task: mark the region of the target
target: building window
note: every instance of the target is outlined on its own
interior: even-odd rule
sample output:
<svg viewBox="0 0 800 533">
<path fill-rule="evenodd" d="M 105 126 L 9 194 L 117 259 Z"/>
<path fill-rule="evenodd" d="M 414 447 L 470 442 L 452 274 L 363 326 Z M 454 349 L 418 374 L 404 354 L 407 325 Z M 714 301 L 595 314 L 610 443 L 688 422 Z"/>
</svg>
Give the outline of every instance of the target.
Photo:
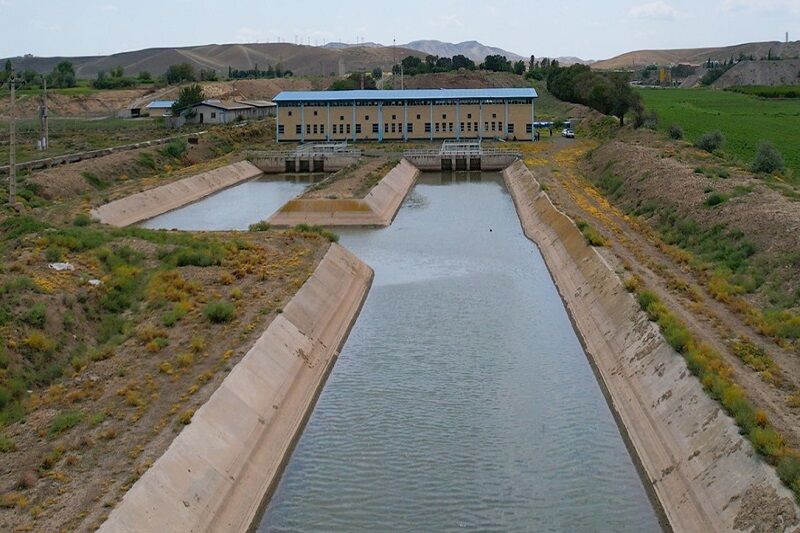
<svg viewBox="0 0 800 533">
<path fill-rule="evenodd" d="M 478 122 L 474 122 L 473 124 L 473 128 L 476 133 L 479 129 L 479 124 Z"/>
<path fill-rule="evenodd" d="M 514 125 L 513 123 L 509 123 L 508 126 L 508 133 L 514 133 Z"/>
<path fill-rule="evenodd" d="M 211 112 L 211 116 L 212 120 L 214 118 L 216 118 L 216 112 Z"/>
<path fill-rule="evenodd" d="M 321 125 L 320 126 L 320 133 L 323 134 L 325 133 L 325 125 L 323 124 Z"/>
<path fill-rule="evenodd" d="M 392 115 L 392 120 L 396 120 L 397 118 L 397 116 L 396 115 Z"/>
<path fill-rule="evenodd" d="M 369 117 L 367 114 L 365 117 L 365 121 L 369 121 Z"/>
<path fill-rule="evenodd" d="M 451 121 L 448 125 L 449 127 L 448 131 L 451 132 L 453 132 L 453 127 L 454 123 L 452 122 Z"/>
<path fill-rule="evenodd" d="M 413 124 L 410 122 L 406 124 L 406 131 L 409 133 L 413 133 Z"/>
<path fill-rule="evenodd" d="M 312 125 L 308 124 L 306 126 L 306 133 L 309 134 L 311 133 L 311 126 Z"/>
<path fill-rule="evenodd" d="M 292 111 L 289 111 L 287 112 L 288 116 L 292 116 Z"/>
<path fill-rule="evenodd" d="M 296 134 L 298 135 L 302 134 L 302 126 L 298 124 L 297 126 L 296 124 Z"/>
<path fill-rule="evenodd" d="M 431 124 L 430 122 L 426 122 L 424 127 L 424 131 L 427 133 L 430 133 L 431 131 Z"/>
<path fill-rule="evenodd" d="M 437 134 L 440 130 L 440 123 L 436 122 L 438 123 L 435 123 L 435 132 L 437 132 Z"/>
<path fill-rule="evenodd" d="M 340 121 L 344 121 L 344 116 L 342 115 L 340 115 Z"/>
<path fill-rule="evenodd" d="M 526 133 L 532 133 L 532 124 L 528 123 L 527 125 L 526 123 Z"/>
<path fill-rule="evenodd" d="M 356 124 L 355 127 L 355 132 L 356 134 L 360 134 L 362 131 L 361 124 Z"/>
<path fill-rule="evenodd" d="M 351 124 L 348 123 L 346 126 L 346 133 L 349 134 L 351 133 Z"/>
<path fill-rule="evenodd" d="M 467 131 L 472 131 L 472 124 L 471 122 L 467 122 L 466 127 L 467 125 Z"/>
<path fill-rule="evenodd" d="M 318 126 L 319 125 L 315 124 L 313 126 L 313 133 L 316 134 L 318 133 Z"/>
<path fill-rule="evenodd" d="M 277 127 L 278 133 L 279 135 L 283 135 L 284 133 L 284 125 L 280 124 L 282 125 L 278 125 L 278 129 Z"/>
<path fill-rule="evenodd" d="M 496 127 L 497 123 L 494 121 L 492 121 L 491 124 L 491 131 L 496 131 Z"/>
<path fill-rule="evenodd" d="M 502 131 L 503 129 L 503 122 L 501 121 L 499 122 L 498 123 L 498 130 Z"/>
<path fill-rule="evenodd" d="M 387 133 L 389 132 L 389 125 L 388 123 L 384 123 L 384 132 Z"/>
<path fill-rule="evenodd" d="M 497 117 L 496 113 L 493 113 L 492 116 L 493 119 L 496 119 Z"/>
<path fill-rule="evenodd" d="M 471 113 L 468 113 L 467 116 L 468 119 L 471 119 L 472 117 Z"/>
<path fill-rule="evenodd" d="M 488 122 L 484 122 L 484 126 L 483 129 L 484 131 L 488 131 L 489 129 L 489 124 Z"/>
<path fill-rule="evenodd" d="M 318 111 L 314 110 L 316 111 L 313 111 L 313 116 L 317 116 L 318 115 Z"/>
<path fill-rule="evenodd" d="M 379 133 L 379 124 L 377 123 L 373 123 L 372 126 L 372 132 L 375 133 Z"/>
<path fill-rule="evenodd" d="M 464 127 L 464 123 L 462 122 L 460 123 L 460 127 L 459 131 L 461 132 L 465 131 Z"/>
<path fill-rule="evenodd" d="M 396 132 L 396 125 L 397 124 L 393 123 L 391 125 L 391 132 L 394 133 Z"/>
<path fill-rule="evenodd" d="M 442 119 L 446 119 L 447 118 L 446 114 L 443 114 L 442 117 Z"/>
<path fill-rule="evenodd" d="M 421 115 L 419 114 L 417 114 L 416 117 L 417 120 L 420 120 L 421 119 Z"/>
</svg>

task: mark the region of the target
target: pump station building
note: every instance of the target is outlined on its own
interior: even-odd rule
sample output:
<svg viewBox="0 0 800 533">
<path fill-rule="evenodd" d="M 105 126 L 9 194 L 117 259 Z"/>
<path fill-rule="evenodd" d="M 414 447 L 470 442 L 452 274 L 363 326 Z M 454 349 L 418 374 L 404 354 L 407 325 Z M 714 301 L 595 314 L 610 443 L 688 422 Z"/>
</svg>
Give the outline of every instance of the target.
<svg viewBox="0 0 800 533">
<path fill-rule="evenodd" d="M 538 96 L 534 88 L 493 88 L 487 89 L 379 90 L 329 91 L 283 91 L 272 100 L 278 105 L 277 115 L 276 138 L 278 142 L 418 140 L 502 138 L 512 140 L 533 140 L 535 133 L 535 101 Z"/>
</svg>

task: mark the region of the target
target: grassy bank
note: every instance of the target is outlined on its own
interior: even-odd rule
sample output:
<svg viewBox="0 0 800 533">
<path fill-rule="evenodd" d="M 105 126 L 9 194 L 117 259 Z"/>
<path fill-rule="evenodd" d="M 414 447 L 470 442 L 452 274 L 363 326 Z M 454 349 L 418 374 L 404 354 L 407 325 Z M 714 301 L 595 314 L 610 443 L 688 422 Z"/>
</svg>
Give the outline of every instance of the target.
<svg viewBox="0 0 800 533">
<path fill-rule="evenodd" d="M 727 140 L 722 152 L 732 160 L 748 165 L 754 158 L 760 142 L 768 139 L 779 150 L 796 178 L 800 175 L 800 99 L 766 99 L 734 92 L 705 89 L 649 89 L 640 91 L 647 107 L 657 112 L 660 119 L 659 127 L 665 130 L 672 124 L 680 125 L 689 141 L 695 141 L 704 133 L 714 130 L 721 130 Z"/>
</svg>

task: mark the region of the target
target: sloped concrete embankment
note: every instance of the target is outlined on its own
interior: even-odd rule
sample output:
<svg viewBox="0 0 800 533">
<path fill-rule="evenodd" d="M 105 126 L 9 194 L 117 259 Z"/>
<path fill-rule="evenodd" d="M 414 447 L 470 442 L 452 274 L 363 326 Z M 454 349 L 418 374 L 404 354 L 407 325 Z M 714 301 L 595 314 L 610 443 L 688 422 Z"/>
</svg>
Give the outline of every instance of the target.
<svg viewBox="0 0 800 533">
<path fill-rule="evenodd" d="M 342 226 L 364 226 L 383 227 L 391 224 L 404 199 L 413 186 L 420 172 L 414 165 L 404 159 L 376 184 L 364 199 L 304 199 L 300 198 L 289 201 L 267 221 L 276 227 L 291 227 L 302 223 L 329 227 Z"/>
<path fill-rule="evenodd" d="M 330 370 L 367 294 L 373 275 L 370 268 L 341 246 L 333 244 L 313 274 L 204 405 L 198 411 L 165 452 L 126 494 L 99 531 L 106 532 L 157 531 L 185 532 L 212 531 L 248 531 L 267 496 L 274 487 Z"/>
<path fill-rule="evenodd" d="M 538 245 L 582 340 L 629 446 L 660 505 L 668 523 L 674 531 L 718 531 L 751 530 L 753 515 L 763 513 L 766 505 L 773 516 L 782 513 L 786 527 L 796 522 L 797 508 L 789 491 L 782 486 L 773 469 L 757 456 L 749 443 L 738 432 L 736 425 L 704 391 L 699 381 L 691 375 L 682 357 L 669 346 L 598 252 L 587 244 L 579 230 L 569 218 L 555 208 L 525 165 L 519 161 L 504 171 L 505 182 L 514 200 L 524 233 Z"/>
<path fill-rule="evenodd" d="M 246 161 L 236 163 L 188 177 L 177 181 L 131 195 L 96 208 L 91 211 L 93 217 L 103 223 L 118 227 L 123 227 L 143 221 L 191 203 L 224 189 L 260 175 L 261 171 L 254 165 Z"/>
</svg>

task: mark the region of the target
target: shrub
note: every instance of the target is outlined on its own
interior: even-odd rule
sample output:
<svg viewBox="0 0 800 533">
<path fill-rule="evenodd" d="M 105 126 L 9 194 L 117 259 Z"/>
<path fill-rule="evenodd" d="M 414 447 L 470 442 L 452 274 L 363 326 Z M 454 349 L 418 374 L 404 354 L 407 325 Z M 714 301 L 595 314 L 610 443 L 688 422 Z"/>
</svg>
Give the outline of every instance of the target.
<svg viewBox="0 0 800 533">
<path fill-rule="evenodd" d="M 668 134 L 671 139 L 678 140 L 683 139 L 684 135 L 684 132 L 681 126 L 677 124 L 671 124 L 668 128 Z"/>
<path fill-rule="evenodd" d="M 696 147 L 710 153 L 722 148 L 725 142 L 725 138 L 721 131 L 717 130 L 712 132 L 708 132 L 702 135 L 695 143 Z"/>
<path fill-rule="evenodd" d="M 169 327 L 173 326 L 177 322 L 187 314 L 189 308 L 188 304 L 183 302 L 179 302 L 174 304 L 172 309 L 166 313 L 162 317 L 162 322 L 164 326 Z"/>
<path fill-rule="evenodd" d="M 156 164 L 151 154 L 146 152 L 143 152 L 138 155 L 137 160 L 138 164 L 151 170 L 156 170 Z"/>
<path fill-rule="evenodd" d="M 62 249 L 58 246 L 54 245 L 50 245 L 45 251 L 45 257 L 46 261 L 51 262 L 57 262 L 61 260 L 62 256 Z"/>
<path fill-rule="evenodd" d="M 582 220 L 577 220 L 576 224 L 583 235 L 587 243 L 593 246 L 601 247 L 606 245 L 607 243 L 606 239 L 599 233 L 588 223 Z"/>
<path fill-rule="evenodd" d="M 311 234 L 315 234 L 327 239 L 331 242 L 338 242 L 339 236 L 336 234 L 316 225 L 310 225 L 303 223 L 298 225 L 293 228 L 297 232 Z"/>
<path fill-rule="evenodd" d="M 782 156 L 772 144 L 768 141 L 762 141 L 759 146 L 752 166 L 753 172 L 760 172 L 768 174 L 778 171 L 783 171 L 786 167 Z"/>
<path fill-rule="evenodd" d="M 84 227 L 90 225 L 91 221 L 91 217 L 88 214 L 82 213 L 76 216 L 73 221 L 73 225 L 79 227 Z"/>
<path fill-rule="evenodd" d="M 93 187 L 97 189 L 105 189 L 107 185 L 100 177 L 93 173 L 88 171 L 85 171 L 81 174 L 85 181 Z"/>
<path fill-rule="evenodd" d="M 728 199 L 725 195 L 718 192 L 713 192 L 704 200 L 704 205 L 711 207 L 724 203 Z"/>
<path fill-rule="evenodd" d="M 249 232 L 258 232 L 267 231 L 271 229 L 271 225 L 267 222 L 263 220 L 249 226 Z"/>
<path fill-rule="evenodd" d="M 52 420 L 49 431 L 49 436 L 54 436 L 64 432 L 80 423 L 84 416 L 83 412 L 79 411 L 67 411 L 59 414 Z"/>
<path fill-rule="evenodd" d="M 23 342 L 27 347 L 35 351 L 43 353 L 52 353 L 56 346 L 55 342 L 47 338 L 45 334 L 40 331 L 34 331 L 25 338 Z"/>
<path fill-rule="evenodd" d="M 184 425 L 188 425 L 191 421 L 192 418 L 194 414 L 194 410 L 192 409 L 188 409 L 180 414 L 179 418 L 179 422 Z"/>
<path fill-rule="evenodd" d="M 215 323 L 221 323 L 230 322 L 235 316 L 235 308 L 230 302 L 218 300 L 207 303 L 203 309 L 203 313 L 210 322 Z"/>
<path fill-rule="evenodd" d="M 38 302 L 31 307 L 22 317 L 24 322 L 36 328 L 41 328 L 44 326 L 46 318 L 46 307 L 44 303 Z"/>
<path fill-rule="evenodd" d="M 15 445 L 13 441 L 8 437 L 4 434 L 0 433 L 0 453 L 4 453 L 15 450 Z"/>
<path fill-rule="evenodd" d="M 169 143 L 162 149 L 162 153 L 166 156 L 175 158 L 179 158 L 187 151 L 188 147 L 186 140 L 182 139 L 175 139 Z"/>
</svg>

